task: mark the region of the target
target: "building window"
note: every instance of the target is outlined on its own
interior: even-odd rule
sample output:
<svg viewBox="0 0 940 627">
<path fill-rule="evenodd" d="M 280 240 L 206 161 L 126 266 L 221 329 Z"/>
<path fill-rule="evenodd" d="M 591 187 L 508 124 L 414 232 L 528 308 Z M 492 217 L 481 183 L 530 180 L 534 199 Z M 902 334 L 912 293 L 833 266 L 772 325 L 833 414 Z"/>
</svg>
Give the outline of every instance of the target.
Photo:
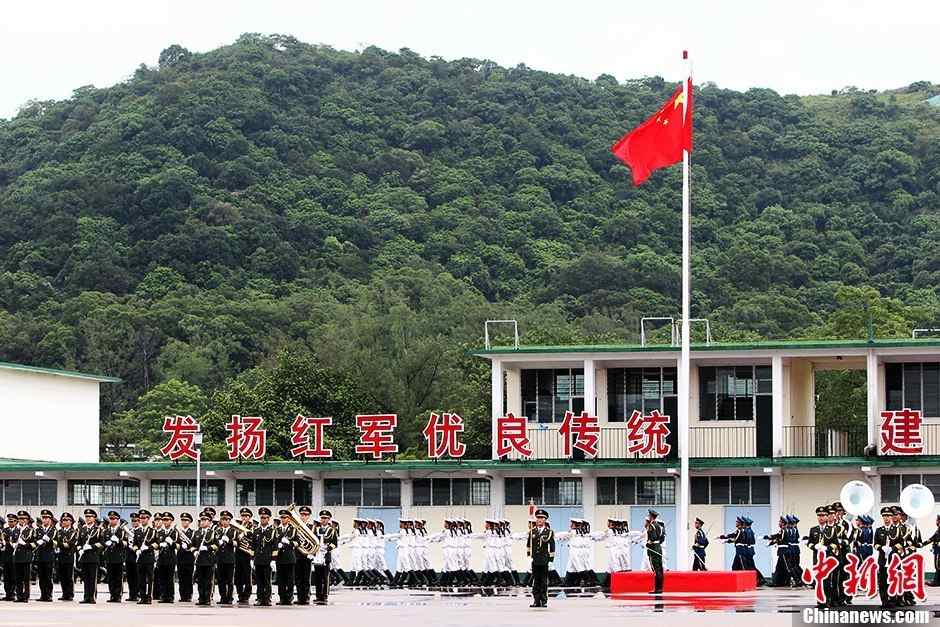
<svg viewBox="0 0 940 627">
<path fill-rule="evenodd" d="M 584 371 L 580 369 L 526 369 L 521 371 L 522 412 L 530 422 L 549 423 L 562 421 L 567 410 L 580 414 L 584 407 Z"/>
<path fill-rule="evenodd" d="M 924 417 L 940 417 L 940 363 L 930 362 L 926 363 L 885 363 L 886 395 L 886 409 L 895 411 L 907 408 L 921 411 Z"/>
<path fill-rule="evenodd" d="M 371 479 L 349 479 L 331 478 L 324 480 L 324 504 L 328 506 L 342 506 L 393 507 L 399 507 L 401 503 L 401 479 L 383 479 L 379 478 Z"/>
<path fill-rule="evenodd" d="M 3 505 L 10 506 L 37 506 L 42 505 L 57 506 L 57 481 L 53 479 L 9 479 L 2 482 L 3 489 L 0 498 Z"/>
<path fill-rule="evenodd" d="M 166 506 L 195 506 L 196 487 L 194 479 L 175 479 L 171 480 L 151 480 L 151 504 Z M 202 505 L 217 506 L 224 505 L 225 480 L 204 480 L 200 486 L 201 496 L 200 500 Z"/>
<path fill-rule="evenodd" d="M 306 479 L 237 479 L 236 484 L 236 502 L 239 507 L 246 506 L 271 506 L 310 505 L 312 501 L 312 482 Z"/>
<path fill-rule="evenodd" d="M 140 506 L 140 486 L 138 480 L 104 480 L 82 479 L 80 480 L 68 480 L 68 504 L 83 506 Z"/>
<path fill-rule="evenodd" d="M 887 474 L 881 476 L 881 489 L 882 501 L 888 503 L 895 503 L 899 502 L 901 490 L 909 485 L 919 483 L 924 485 L 932 491 L 935 495 L 940 493 L 940 474 Z"/>
<path fill-rule="evenodd" d="M 412 480 L 412 506 L 490 505 L 490 483 L 488 479 L 474 478 L 431 478 Z"/>
<path fill-rule="evenodd" d="M 754 420 L 756 406 L 755 397 L 759 395 L 770 395 L 772 385 L 771 368 L 766 366 L 730 366 L 726 367 L 699 367 L 700 389 L 700 403 L 699 416 L 700 420 Z"/>
<path fill-rule="evenodd" d="M 158 480 L 151 480 L 151 504 L 155 506 L 196 506 L 196 492 L 195 479 L 184 479 Z M 201 504 L 208 506 L 220 506 L 224 505 L 225 480 L 206 480 L 201 482 Z"/>
<path fill-rule="evenodd" d="M 770 478 L 765 476 L 712 476 L 710 477 L 692 477 L 690 481 L 690 500 L 692 504 L 713 505 L 750 505 L 769 504 L 770 498 Z"/>
<path fill-rule="evenodd" d="M 530 501 L 538 505 L 582 505 L 582 484 L 580 478 L 542 478 L 538 477 L 514 478 L 505 478 L 505 485 L 506 505 L 527 505 Z"/>
<path fill-rule="evenodd" d="M 613 368 L 607 370 L 608 408 L 608 421 L 613 422 L 625 422 L 636 410 L 647 416 L 652 410 L 663 411 L 664 398 L 677 395 L 676 368 Z"/>
</svg>

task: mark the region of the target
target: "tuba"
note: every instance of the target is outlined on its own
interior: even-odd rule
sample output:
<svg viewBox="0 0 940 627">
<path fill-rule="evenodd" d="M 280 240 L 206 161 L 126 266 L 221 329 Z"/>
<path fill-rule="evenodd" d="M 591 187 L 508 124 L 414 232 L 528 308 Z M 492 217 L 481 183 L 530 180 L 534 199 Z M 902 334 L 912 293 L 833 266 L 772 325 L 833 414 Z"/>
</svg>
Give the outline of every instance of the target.
<svg viewBox="0 0 940 627">
<path fill-rule="evenodd" d="M 238 539 L 238 548 L 247 554 L 253 556 L 254 552 L 252 546 L 249 536 L 251 533 L 251 529 L 231 519 L 229 525 L 241 533 Z"/>
<path fill-rule="evenodd" d="M 295 509 L 295 505 L 293 504 L 287 508 L 290 518 L 288 524 L 295 528 L 295 536 L 298 542 L 297 549 L 306 555 L 314 555 L 319 551 L 320 545 L 319 539 L 313 532 L 303 521 Z"/>
<path fill-rule="evenodd" d="M 854 480 L 846 483 L 840 491 L 840 500 L 843 505 L 846 512 L 855 516 L 866 514 L 873 508 L 875 501 L 873 490 L 867 483 L 859 480 Z"/>
<path fill-rule="evenodd" d="M 904 488 L 901 493 L 899 499 L 901 508 L 910 518 L 917 519 L 933 514 L 935 506 L 935 502 L 934 497 L 930 489 L 921 484 L 911 484 Z"/>
</svg>

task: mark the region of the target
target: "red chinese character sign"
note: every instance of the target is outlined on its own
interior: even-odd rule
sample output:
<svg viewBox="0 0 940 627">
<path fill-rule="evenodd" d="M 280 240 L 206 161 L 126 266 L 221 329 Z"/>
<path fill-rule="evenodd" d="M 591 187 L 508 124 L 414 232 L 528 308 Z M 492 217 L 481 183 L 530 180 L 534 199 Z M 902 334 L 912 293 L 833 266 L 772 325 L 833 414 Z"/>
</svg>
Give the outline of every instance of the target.
<svg viewBox="0 0 940 627">
<path fill-rule="evenodd" d="M 356 426 L 361 431 L 359 442 L 355 447 L 355 453 L 362 455 L 370 455 L 375 459 L 381 459 L 384 454 L 394 454 L 398 452 L 398 445 L 394 443 L 393 433 L 397 423 L 397 414 L 384 414 L 382 415 L 356 415 Z"/>
<path fill-rule="evenodd" d="M 332 417 L 306 417 L 299 414 L 292 424 L 291 430 L 292 434 L 291 442 L 292 446 L 291 453 L 292 457 L 300 457 L 316 459 L 321 458 L 332 458 L 333 450 L 324 448 L 324 427 L 334 424 Z"/>
<path fill-rule="evenodd" d="M 511 411 L 505 416 L 496 419 L 496 455 L 501 458 L 514 451 L 524 458 L 529 458 L 533 455 L 529 445 L 529 440 L 527 432 L 527 421 L 525 417 L 515 417 Z"/>
<path fill-rule="evenodd" d="M 659 456 L 665 457 L 671 452 L 671 446 L 666 440 L 670 433 L 670 417 L 660 414 L 658 410 L 652 410 L 649 415 L 643 416 L 640 411 L 635 410 L 627 421 L 627 451 L 631 454 L 637 453 L 644 455 L 654 452 Z"/>
<path fill-rule="evenodd" d="M 245 459 L 260 460 L 264 458 L 266 451 L 266 429 L 262 428 L 264 419 L 260 417 L 244 417 L 234 414 L 226 427 L 229 435 L 226 439 L 228 458 L 233 461 L 239 458 Z"/>
<path fill-rule="evenodd" d="M 198 455 L 195 445 L 195 435 L 199 433 L 200 427 L 197 421 L 190 416 L 165 416 L 162 431 L 170 434 L 170 438 L 166 445 L 161 449 L 161 454 L 167 457 L 172 461 L 176 461 L 183 457 L 196 461 Z"/>
<path fill-rule="evenodd" d="M 816 563 L 810 568 L 803 568 L 802 581 L 808 585 L 815 583 L 815 595 L 817 603 L 822 604 L 826 604 L 825 585 L 825 580 L 838 568 L 838 558 L 827 555 L 825 551 L 820 551 L 818 555 Z"/>
<path fill-rule="evenodd" d="M 878 594 L 877 570 L 878 566 L 874 556 L 868 556 L 863 562 L 855 553 L 847 553 L 845 571 L 847 575 L 843 584 L 846 595 L 851 597 L 862 596 L 873 600 Z"/>
<path fill-rule="evenodd" d="M 459 415 L 445 412 L 440 416 L 435 413 L 431 413 L 427 424 L 423 432 L 427 445 L 428 457 L 434 459 L 446 456 L 453 458 L 462 458 L 466 451 L 466 446 L 459 439 L 458 435 L 464 431 L 464 420 Z"/>
<path fill-rule="evenodd" d="M 905 408 L 899 411 L 881 411 L 881 454 L 894 453 L 904 455 L 918 455 L 923 453 L 923 441 L 921 433 L 922 416 L 920 411 Z"/>
<path fill-rule="evenodd" d="M 566 411 L 559 432 L 563 439 L 563 456 L 571 457 L 573 449 L 577 449 L 592 457 L 597 456 L 598 451 L 597 447 L 600 431 L 597 417 L 589 415 L 587 411 L 583 411 L 578 417 L 572 411 Z"/>
<path fill-rule="evenodd" d="M 901 558 L 897 553 L 892 553 L 886 568 L 887 596 L 897 597 L 910 592 L 918 602 L 924 602 L 926 598 L 924 581 L 925 565 L 925 557 L 917 552 Z M 870 600 L 878 596 L 878 571 L 880 567 L 873 556 L 867 557 L 863 562 L 855 554 L 849 553 L 844 568 L 846 576 L 842 586 L 847 596 L 863 595 Z M 815 584 L 815 596 L 818 603 L 826 603 L 825 581 L 837 571 L 839 562 L 837 558 L 829 555 L 823 550 L 819 552 L 816 563 L 812 567 L 803 569 L 802 581 L 807 584 Z"/>
<path fill-rule="evenodd" d="M 924 602 L 926 598 L 924 583 L 925 563 L 925 557 L 918 553 L 912 553 L 903 558 L 899 557 L 897 553 L 892 553 L 888 567 L 887 577 L 888 591 L 888 596 L 900 596 L 910 591 L 918 602 Z"/>
</svg>

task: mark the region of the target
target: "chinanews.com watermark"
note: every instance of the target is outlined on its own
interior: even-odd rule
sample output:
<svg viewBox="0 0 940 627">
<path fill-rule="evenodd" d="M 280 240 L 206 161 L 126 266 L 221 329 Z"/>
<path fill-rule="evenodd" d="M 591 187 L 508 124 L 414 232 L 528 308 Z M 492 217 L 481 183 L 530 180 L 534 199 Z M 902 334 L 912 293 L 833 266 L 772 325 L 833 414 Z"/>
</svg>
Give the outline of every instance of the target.
<svg viewBox="0 0 940 627">
<path fill-rule="evenodd" d="M 906 608 L 902 609 L 883 609 L 882 608 L 853 608 L 831 609 L 805 608 L 794 614 L 794 625 L 920 625 L 935 624 L 934 612 L 927 609 Z"/>
</svg>

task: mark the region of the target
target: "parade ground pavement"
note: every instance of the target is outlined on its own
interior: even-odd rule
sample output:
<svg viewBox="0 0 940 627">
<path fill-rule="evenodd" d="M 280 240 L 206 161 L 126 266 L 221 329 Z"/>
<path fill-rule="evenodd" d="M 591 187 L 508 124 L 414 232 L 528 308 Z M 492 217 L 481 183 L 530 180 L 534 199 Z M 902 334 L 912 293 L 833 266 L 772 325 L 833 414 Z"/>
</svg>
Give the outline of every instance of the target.
<svg viewBox="0 0 940 627">
<path fill-rule="evenodd" d="M 610 598 L 598 592 L 551 592 L 548 609 L 530 609 L 531 597 L 522 590 L 485 596 L 475 592 L 430 592 L 426 591 L 334 589 L 328 606 L 218 607 L 196 607 L 190 603 L 158 604 L 140 606 L 134 603 L 108 604 L 106 587 L 101 585 L 97 605 L 80 605 L 76 602 L 30 603 L 0 603 L 0 627 L 92 625 L 110 627 L 129 625 L 136 627 L 213 627 L 220 626 L 325 624 L 347 626 L 389 627 L 500 626 L 542 624 L 581 627 L 624 624 L 666 625 L 750 626 L 795 625 L 794 616 L 813 604 L 812 592 L 807 590 L 763 589 L 749 593 L 704 595 L 700 594 L 629 595 L 623 598 Z M 928 602 L 918 608 L 931 610 L 933 624 L 940 620 L 940 588 L 928 588 Z"/>
</svg>

